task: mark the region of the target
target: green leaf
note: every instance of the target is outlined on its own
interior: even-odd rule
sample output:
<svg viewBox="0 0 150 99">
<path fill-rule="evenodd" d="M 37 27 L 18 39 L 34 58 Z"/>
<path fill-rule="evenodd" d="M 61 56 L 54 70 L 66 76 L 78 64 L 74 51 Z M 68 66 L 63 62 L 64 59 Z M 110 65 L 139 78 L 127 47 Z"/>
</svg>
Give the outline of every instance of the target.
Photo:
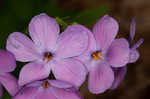
<svg viewBox="0 0 150 99">
<path fill-rule="evenodd" d="M 1 33 L 0 34 L 0 49 L 5 49 L 6 45 L 5 47 L 6 43 L 6 40 L 8 36 L 8 34 L 3 32 Z"/>
<path fill-rule="evenodd" d="M 0 98 L 1 99 L 11 99 L 11 96 L 7 93 L 9 92 L 4 91 L 2 98 Z"/>
<path fill-rule="evenodd" d="M 80 24 L 77 22 L 72 22 L 71 26 L 72 25 Z"/>
<path fill-rule="evenodd" d="M 59 16 L 57 17 L 63 16 L 63 12 L 61 8 L 60 8 L 58 4 L 59 4 L 58 1 L 59 0 L 46 0 L 48 1 L 46 5 L 45 3 L 44 10 L 43 11 L 49 15 L 54 17 L 55 16 Z M 41 0 L 41 5 L 43 1 L 44 0 Z"/>
<path fill-rule="evenodd" d="M 93 22 L 94 22 L 105 14 L 107 14 L 105 13 L 109 11 L 109 7 L 108 6 L 104 6 L 102 7 L 98 7 L 94 8 L 84 11 L 81 12 L 74 17 L 73 20 L 80 24 L 87 25 Z"/>
<path fill-rule="evenodd" d="M 58 17 L 56 17 L 56 21 L 58 22 L 61 27 L 61 31 L 63 31 L 68 25 L 64 20 Z"/>
</svg>

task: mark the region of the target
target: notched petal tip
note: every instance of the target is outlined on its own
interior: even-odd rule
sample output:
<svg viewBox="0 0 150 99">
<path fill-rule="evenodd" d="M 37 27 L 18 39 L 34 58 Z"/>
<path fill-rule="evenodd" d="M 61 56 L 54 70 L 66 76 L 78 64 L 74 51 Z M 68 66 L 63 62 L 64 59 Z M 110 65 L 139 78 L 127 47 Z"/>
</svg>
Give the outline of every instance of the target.
<svg viewBox="0 0 150 99">
<path fill-rule="evenodd" d="M 16 60 L 23 62 L 27 62 L 32 61 L 38 58 L 39 54 L 36 49 L 33 42 L 25 35 L 22 33 L 18 32 L 14 32 L 10 34 L 7 40 L 7 44 L 6 46 L 8 51 L 12 52 L 15 56 Z"/>
<path fill-rule="evenodd" d="M 53 48 L 55 46 L 56 42 L 56 41 L 58 37 L 59 31 L 60 33 L 59 25 L 54 18 L 51 17 L 44 13 L 41 14 L 33 17 L 29 25 L 29 33 L 32 39 L 37 46 L 42 50 L 49 50 Z"/>
<path fill-rule="evenodd" d="M 109 47 L 107 46 L 109 46 L 116 36 L 118 32 L 119 26 L 117 21 L 113 18 L 108 15 L 103 16 L 101 19 L 99 19 L 93 28 L 93 32 L 96 40 L 96 42 L 100 49 L 104 49 Z"/>
</svg>

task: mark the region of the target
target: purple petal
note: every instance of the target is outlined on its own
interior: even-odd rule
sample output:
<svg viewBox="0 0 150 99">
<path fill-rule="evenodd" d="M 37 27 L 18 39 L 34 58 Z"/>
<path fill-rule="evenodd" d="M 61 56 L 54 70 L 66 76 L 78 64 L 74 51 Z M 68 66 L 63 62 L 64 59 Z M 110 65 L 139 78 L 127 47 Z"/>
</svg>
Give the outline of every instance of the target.
<svg viewBox="0 0 150 99">
<path fill-rule="evenodd" d="M 75 91 L 71 89 L 63 89 L 57 88 L 53 88 L 52 90 L 54 94 L 57 98 L 55 99 L 82 99 L 80 95 Z"/>
<path fill-rule="evenodd" d="M 48 16 L 47 14 L 43 13 L 39 15 L 38 15 L 33 18 L 32 19 L 29 25 L 29 32 L 31 37 L 34 42 L 39 48 L 43 50 L 43 49 L 46 50 L 52 50 L 56 42 L 58 35 L 58 34 L 60 30 L 59 31 L 59 26 L 55 19 L 52 19 L 54 18 Z"/>
<path fill-rule="evenodd" d="M 86 69 L 87 73 L 89 71 L 92 66 L 91 66 L 93 62 L 92 58 L 91 57 L 90 53 L 87 53 L 80 55 L 81 56 L 74 58 L 82 62 L 82 64 L 83 62 Z"/>
<path fill-rule="evenodd" d="M 73 59 L 65 59 L 54 63 L 53 65 L 52 63 L 52 70 L 56 78 L 56 79 L 65 81 L 70 83 L 76 86 L 77 87 L 79 87 L 85 80 L 87 72 L 84 66 L 80 61 Z"/>
<path fill-rule="evenodd" d="M 3 88 L 1 84 L 0 85 L 0 99 L 2 97 L 3 93 Z"/>
<path fill-rule="evenodd" d="M 111 88 L 109 89 L 113 90 L 117 88 L 123 80 L 125 76 L 127 71 L 127 67 L 125 66 L 123 67 L 114 69 L 115 79 Z"/>
<path fill-rule="evenodd" d="M 106 54 L 106 58 L 110 65 L 112 65 L 112 67 L 121 67 L 128 63 L 129 57 L 129 53 L 130 49 L 129 51 L 129 45 L 127 40 L 122 38 L 120 39 L 118 39 L 114 40 L 108 49 Z"/>
<path fill-rule="evenodd" d="M 131 49 L 136 49 L 137 48 L 143 43 L 144 39 L 142 37 L 136 44 L 135 43 Z"/>
<path fill-rule="evenodd" d="M 98 64 L 94 67 L 92 68 L 89 74 L 89 76 L 88 87 L 91 93 L 96 94 L 102 93 L 111 87 L 114 80 L 114 74 L 111 68 L 108 64 L 104 63 L 100 63 Z"/>
<path fill-rule="evenodd" d="M 64 81 L 56 80 L 50 80 L 51 87 L 52 86 L 59 88 L 69 88 L 73 86 Z"/>
<path fill-rule="evenodd" d="M 60 99 L 55 97 L 57 96 L 54 96 L 51 90 L 47 89 L 48 90 L 43 90 L 36 94 L 36 96 L 32 99 L 42 99 L 40 98 L 45 99 Z M 64 99 L 65 99 L 65 98 L 64 97 Z"/>
<path fill-rule="evenodd" d="M 58 98 L 56 99 L 70 99 L 71 96 L 71 99 L 81 99 L 80 93 L 78 92 L 76 88 L 72 87 L 74 86 L 66 82 L 58 80 L 49 80 L 51 85 L 51 90 L 53 94 Z"/>
<path fill-rule="evenodd" d="M 137 61 L 138 60 L 140 55 L 138 51 L 133 49 L 130 50 L 129 59 L 129 63 L 133 63 Z"/>
<path fill-rule="evenodd" d="M 26 87 L 25 88 L 21 90 L 22 91 L 18 93 L 13 99 L 57 99 L 53 94 L 51 91 L 52 90 L 46 89 L 46 90 L 42 88 L 41 89 L 41 85 L 39 86 L 35 86 L 37 87 L 32 86 Z"/>
<path fill-rule="evenodd" d="M 17 92 L 18 92 L 20 88 L 15 77 L 8 73 L 1 73 L 0 76 L 0 82 L 13 97 Z"/>
<path fill-rule="evenodd" d="M 16 61 L 14 55 L 8 51 L 2 50 L 0 48 L 0 70 L 1 74 L 3 72 L 9 72 L 13 71 L 16 67 Z"/>
<path fill-rule="evenodd" d="M 92 32 L 86 28 L 85 27 L 81 26 L 81 28 L 85 29 L 86 32 L 87 32 L 87 35 L 88 35 L 88 47 L 87 50 L 84 53 L 91 52 L 91 51 L 95 51 L 96 50 L 96 41 Z M 80 25 L 79 25 L 80 26 Z M 80 27 L 79 28 L 80 28 Z"/>
<path fill-rule="evenodd" d="M 40 88 L 36 87 L 26 87 L 24 88 L 20 91 L 18 92 L 20 93 L 16 94 L 17 95 L 12 98 L 14 99 L 36 99 L 34 98 L 36 94 L 39 90 L 38 89 Z"/>
<path fill-rule="evenodd" d="M 91 66 L 90 62 L 91 64 L 92 59 L 91 58 L 91 54 L 95 51 L 97 50 L 96 45 L 96 41 L 93 34 L 90 32 L 88 32 L 89 41 L 88 44 L 88 48 L 84 53 L 77 57 L 75 58 L 83 62 L 88 70 L 89 70 Z"/>
<path fill-rule="evenodd" d="M 16 60 L 24 62 L 32 61 L 36 59 L 37 59 L 39 54 L 37 52 L 33 43 L 27 36 L 23 34 L 18 32 L 13 32 L 15 33 L 10 34 L 7 40 L 7 49 L 15 55 L 16 59 Z"/>
<path fill-rule="evenodd" d="M 42 81 L 37 81 L 27 85 L 22 88 L 13 99 L 42 99 L 40 98 L 45 99 L 69 99 L 71 96 L 71 99 L 81 99 L 79 93 L 74 87 L 62 88 L 56 87 L 52 85 L 52 83 L 56 83 L 55 82 L 51 82 L 51 81 L 55 81 L 53 80 L 46 80 L 50 82 L 50 86 L 48 87 L 50 88 L 46 88 L 46 89 L 42 87 L 42 84 L 45 80 Z M 61 81 L 58 81 L 56 81 L 57 84 L 53 84 L 55 85 L 59 84 L 57 83 L 59 82 L 60 86 L 61 85 L 65 84 L 66 85 L 65 83 Z M 60 83 L 62 82 L 62 84 Z"/>
<path fill-rule="evenodd" d="M 104 49 L 108 47 L 114 39 L 116 37 L 118 30 L 119 27 L 117 21 L 111 17 L 107 15 L 106 15 L 102 17 L 95 25 L 93 29 L 93 32 L 96 39 L 97 45 L 98 45 L 100 49 Z"/>
<path fill-rule="evenodd" d="M 45 78 L 49 76 L 50 72 L 50 66 L 49 66 L 44 63 L 36 62 L 31 62 L 33 63 L 29 63 L 24 66 L 21 71 L 19 77 L 19 85 L 22 86 L 26 84 L 36 80 L 40 80 Z"/>
<path fill-rule="evenodd" d="M 135 35 L 136 26 L 136 22 L 135 18 L 133 18 L 130 26 L 130 44 L 133 40 Z"/>
<path fill-rule="evenodd" d="M 56 51 L 55 53 L 57 57 L 61 58 L 72 57 L 80 55 L 82 53 L 87 49 L 88 45 L 88 37 L 87 33 L 89 32 L 88 29 L 87 30 L 84 26 L 78 25 L 71 25 L 73 26 L 69 26 L 60 36 L 57 43 Z"/>
</svg>

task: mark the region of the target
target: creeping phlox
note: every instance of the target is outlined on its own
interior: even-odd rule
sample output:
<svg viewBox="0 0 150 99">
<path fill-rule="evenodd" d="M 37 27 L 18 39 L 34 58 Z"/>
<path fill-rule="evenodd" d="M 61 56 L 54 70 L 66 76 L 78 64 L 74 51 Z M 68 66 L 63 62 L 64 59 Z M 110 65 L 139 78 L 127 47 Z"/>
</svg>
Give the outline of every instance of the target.
<svg viewBox="0 0 150 99">
<path fill-rule="evenodd" d="M 96 23 L 91 31 L 84 26 L 79 24 L 73 25 L 68 26 L 64 31 L 65 32 L 60 33 L 59 25 L 54 18 L 51 17 L 44 13 L 33 17 L 29 25 L 29 30 L 30 40 L 25 34 L 18 32 L 14 32 L 10 34 L 7 40 L 6 50 L 0 50 L 0 95 L 2 95 L 2 84 L 14 99 L 82 99 L 82 98 L 78 90 L 85 80 L 88 74 L 88 87 L 90 92 L 94 94 L 99 94 L 104 92 L 109 89 L 116 89 L 123 79 L 126 73 L 128 63 L 132 63 L 137 61 L 140 55 L 137 49 L 142 43 L 144 39 L 140 39 L 136 44 L 132 45 L 133 39 L 135 35 L 135 19 L 133 19 L 130 29 L 130 39 L 128 40 L 124 38 L 115 38 L 118 33 L 119 26 L 116 20 L 108 15 L 105 15 L 100 19 Z M 29 62 L 21 69 L 18 80 L 8 72 L 12 72 L 16 66 L 16 60 L 22 62 Z M 52 80 L 49 75 L 53 73 L 56 80 Z"/>
</svg>

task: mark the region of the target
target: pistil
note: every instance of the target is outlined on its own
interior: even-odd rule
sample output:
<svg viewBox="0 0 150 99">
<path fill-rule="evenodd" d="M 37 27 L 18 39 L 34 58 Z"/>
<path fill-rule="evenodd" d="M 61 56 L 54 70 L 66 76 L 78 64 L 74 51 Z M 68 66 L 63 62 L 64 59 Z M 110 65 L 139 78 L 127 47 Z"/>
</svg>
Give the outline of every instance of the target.
<svg viewBox="0 0 150 99">
<path fill-rule="evenodd" d="M 47 89 L 50 85 L 51 84 L 47 81 L 46 81 L 42 83 L 42 87 L 45 89 Z"/>
<path fill-rule="evenodd" d="M 52 53 L 48 52 L 47 51 L 44 55 L 43 61 L 44 60 L 45 61 L 46 60 L 48 62 L 53 59 L 53 57 Z"/>
<path fill-rule="evenodd" d="M 91 54 L 93 60 L 97 60 L 96 61 L 101 59 L 102 55 L 103 54 L 99 51 L 97 51 Z"/>
</svg>

